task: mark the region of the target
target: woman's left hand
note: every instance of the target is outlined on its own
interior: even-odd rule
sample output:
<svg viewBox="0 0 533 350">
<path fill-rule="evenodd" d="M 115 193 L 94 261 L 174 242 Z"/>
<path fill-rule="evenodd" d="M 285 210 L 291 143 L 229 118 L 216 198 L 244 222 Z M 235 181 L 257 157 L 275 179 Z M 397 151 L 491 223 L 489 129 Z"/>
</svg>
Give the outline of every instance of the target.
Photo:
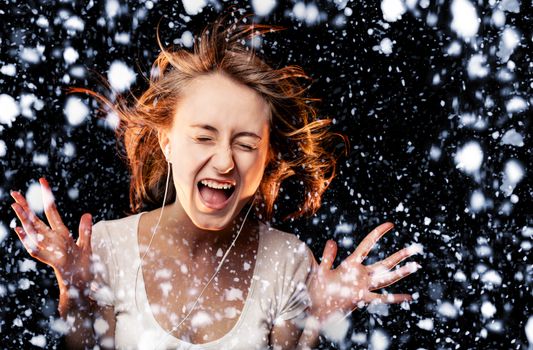
<svg viewBox="0 0 533 350">
<path fill-rule="evenodd" d="M 421 245 L 415 244 L 401 250 L 383 260 L 370 265 L 362 265 L 364 260 L 377 241 L 395 226 L 391 223 L 383 223 L 367 235 L 351 255 L 347 258 L 336 268 L 332 268 L 337 252 L 337 245 L 333 240 L 329 240 L 324 248 L 322 260 L 320 264 L 314 261 L 312 274 L 308 286 L 308 290 L 311 301 L 311 306 L 307 313 L 322 322 L 326 320 L 335 312 L 349 313 L 358 307 L 371 303 L 399 303 L 413 300 L 410 294 L 383 294 L 372 292 L 390 285 L 418 270 L 421 266 L 414 262 L 410 262 L 395 270 L 391 271 L 396 265 L 405 259 L 421 251 Z"/>
</svg>

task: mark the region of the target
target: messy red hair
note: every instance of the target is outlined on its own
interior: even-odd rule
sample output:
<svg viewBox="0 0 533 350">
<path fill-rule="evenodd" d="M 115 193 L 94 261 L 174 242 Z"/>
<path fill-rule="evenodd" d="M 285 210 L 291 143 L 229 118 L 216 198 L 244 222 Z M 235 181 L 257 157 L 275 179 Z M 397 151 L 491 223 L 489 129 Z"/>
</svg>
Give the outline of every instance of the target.
<svg viewBox="0 0 533 350">
<path fill-rule="evenodd" d="M 320 208 L 321 197 L 335 175 L 336 156 L 331 149 L 337 136 L 346 142 L 346 137 L 328 131 L 331 119 L 318 119 L 316 110 L 311 104 L 320 99 L 305 97 L 307 87 L 300 85 L 300 80 L 310 80 L 301 67 L 292 65 L 275 70 L 260 59 L 254 49 L 246 45 L 246 41 L 266 33 L 284 29 L 276 26 L 257 24 L 246 24 L 248 15 L 232 23 L 226 23 L 228 16 L 224 16 L 206 27 L 199 37 L 195 38 L 192 52 L 185 49 L 172 50 L 163 48 L 153 64 L 148 87 L 132 104 L 124 96 L 118 95 L 113 102 L 99 94 L 87 89 L 73 89 L 73 91 L 89 93 L 105 103 L 120 119 L 115 131 L 118 141 L 122 141 L 126 153 L 125 157 L 131 173 L 130 192 L 130 205 L 133 214 L 141 211 L 145 206 L 162 204 L 167 174 L 167 163 L 159 145 L 158 131 L 170 128 L 181 95 L 189 82 L 199 76 L 220 72 L 251 88 L 261 95 L 270 107 L 270 157 L 259 190 L 259 209 L 263 218 L 269 220 L 272 216 L 273 208 L 282 182 L 292 176 L 298 177 L 306 193 L 303 204 L 299 206 L 298 210 L 286 217 L 298 217 L 305 214 L 311 215 Z M 176 200 L 174 186 L 170 185 L 165 205 Z"/>
</svg>

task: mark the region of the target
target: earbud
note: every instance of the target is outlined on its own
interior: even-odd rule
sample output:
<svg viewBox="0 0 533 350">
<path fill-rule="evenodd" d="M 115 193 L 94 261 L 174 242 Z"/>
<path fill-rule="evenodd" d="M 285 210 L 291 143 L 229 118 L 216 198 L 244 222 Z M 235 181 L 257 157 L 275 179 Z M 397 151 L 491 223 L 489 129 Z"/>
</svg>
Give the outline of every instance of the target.
<svg viewBox="0 0 533 350">
<path fill-rule="evenodd" d="M 170 146 L 168 145 L 166 145 L 164 153 L 166 158 L 167 158 L 167 162 L 170 154 Z"/>
</svg>

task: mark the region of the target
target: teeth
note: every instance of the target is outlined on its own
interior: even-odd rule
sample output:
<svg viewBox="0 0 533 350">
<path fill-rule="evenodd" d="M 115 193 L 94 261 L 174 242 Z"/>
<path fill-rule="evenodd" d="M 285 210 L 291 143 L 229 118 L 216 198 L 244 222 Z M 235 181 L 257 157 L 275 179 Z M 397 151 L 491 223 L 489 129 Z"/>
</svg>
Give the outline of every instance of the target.
<svg viewBox="0 0 533 350">
<path fill-rule="evenodd" d="M 233 187 L 233 185 L 226 183 L 222 184 L 211 180 L 202 180 L 201 183 L 206 186 L 209 187 L 217 189 L 229 189 Z"/>
</svg>

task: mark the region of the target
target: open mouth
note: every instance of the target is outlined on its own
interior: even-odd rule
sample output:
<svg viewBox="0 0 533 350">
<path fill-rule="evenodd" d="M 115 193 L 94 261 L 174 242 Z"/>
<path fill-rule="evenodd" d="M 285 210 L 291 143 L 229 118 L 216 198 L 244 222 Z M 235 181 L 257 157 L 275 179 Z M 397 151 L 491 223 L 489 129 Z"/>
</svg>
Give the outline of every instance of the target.
<svg viewBox="0 0 533 350">
<path fill-rule="evenodd" d="M 227 203 L 231 197 L 235 190 L 235 185 L 225 182 L 221 182 L 210 180 L 202 180 L 197 184 L 201 198 L 206 205 L 214 209 L 220 209 L 224 207 Z"/>
</svg>

